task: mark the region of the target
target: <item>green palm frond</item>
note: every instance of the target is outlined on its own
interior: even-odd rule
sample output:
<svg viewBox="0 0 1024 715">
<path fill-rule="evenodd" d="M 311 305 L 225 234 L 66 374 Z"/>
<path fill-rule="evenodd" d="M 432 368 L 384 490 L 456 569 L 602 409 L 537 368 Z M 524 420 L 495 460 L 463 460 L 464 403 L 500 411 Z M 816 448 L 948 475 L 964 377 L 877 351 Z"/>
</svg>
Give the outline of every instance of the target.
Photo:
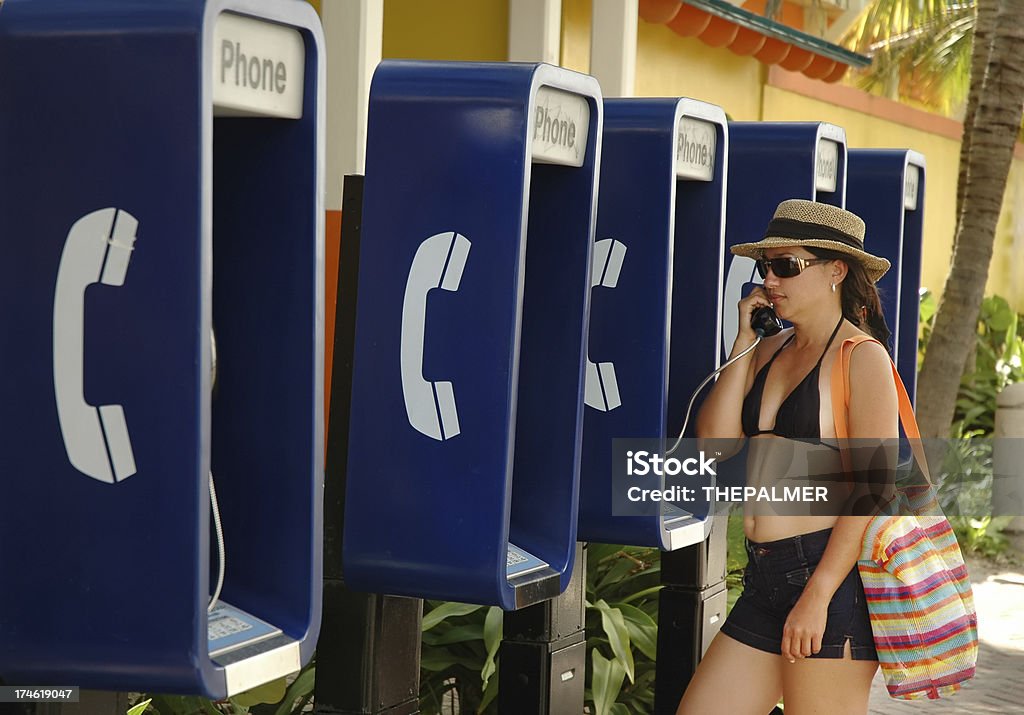
<svg viewBox="0 0 1024 715">
<path fill-rule="evenodd" d="M 875 0 L 851 31 L 848 39 L 852 40 L 855 48 L 862 51 L 878 40 L 903 34 L 944 17 L 954 7 L 965 3 L 946 0 Z M 973 4 L 973 0 L 966 0 L 967 4 Z"/>
<path fill-rule="evenodd" d="M 873 58 L 872 66 L 860 73 L 859 83 L 865 89 L 915 101 L 948 112 L 963 102 L 969 86 L 971 46 L 975 21 L 975 0 L 877 0 L 844 40 L 846 45 Z"/>
</svg>

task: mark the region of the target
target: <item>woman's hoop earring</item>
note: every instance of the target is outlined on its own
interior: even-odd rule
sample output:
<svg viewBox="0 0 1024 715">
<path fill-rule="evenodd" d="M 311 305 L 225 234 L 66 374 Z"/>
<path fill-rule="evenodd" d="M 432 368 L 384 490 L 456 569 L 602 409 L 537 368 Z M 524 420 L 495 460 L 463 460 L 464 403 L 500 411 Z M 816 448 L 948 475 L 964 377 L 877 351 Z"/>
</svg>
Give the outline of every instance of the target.
<svg viewBox="0 0 1024 715">
<path fill-rule="evenodd" d="M 834 294 L 836 291 L 836 284 L 833 282 L 831 285 L 831 289 Z"/>
</svg>

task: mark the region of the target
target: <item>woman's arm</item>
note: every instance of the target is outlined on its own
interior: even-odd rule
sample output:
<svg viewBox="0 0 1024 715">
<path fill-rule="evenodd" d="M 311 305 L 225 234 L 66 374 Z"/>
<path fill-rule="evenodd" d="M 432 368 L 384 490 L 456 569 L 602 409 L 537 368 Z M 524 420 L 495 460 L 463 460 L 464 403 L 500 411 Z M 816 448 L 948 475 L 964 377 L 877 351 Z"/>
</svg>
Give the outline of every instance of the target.
<svg viewBox="0 0 1024 715">
<path fill-rule="evenodd" d="M 719 376 L 697 414 L 696 423 L 696 433 L 699 438 L 724 439 L 740 439 L 743 435 L 741 417 L 742 400 L 752 384 L 755 349 L 724 370 Z M 750 325 L 750 317 L 759 307 L 771 305 L 763 288 L 757 287 L 738 303 L 739 321 L 739 330 L 730 355 L 730 360 L 752 345 L 757 338 Z"/>
<path fill-rule="evenodd" d="M 789 616 L 783 634 L 782 655 L 791 661 L 819 652 L 826 620 L 828 602 L 859 559 L 864 532 L 872 516 L 839 516 L 822 558 Z M 888 355 L 880 343 L 864 342 L 854 349 L 850 364 L 849 438 L 865 440 L 870 444 L 877 440 L 887 467 L 895 466 L 899 418 L 898 399 Z M 878 450 L 860 448 L 851 450 L 855 472 L 865 473 L 869 465 L 877 469 Z"/>
</svg>

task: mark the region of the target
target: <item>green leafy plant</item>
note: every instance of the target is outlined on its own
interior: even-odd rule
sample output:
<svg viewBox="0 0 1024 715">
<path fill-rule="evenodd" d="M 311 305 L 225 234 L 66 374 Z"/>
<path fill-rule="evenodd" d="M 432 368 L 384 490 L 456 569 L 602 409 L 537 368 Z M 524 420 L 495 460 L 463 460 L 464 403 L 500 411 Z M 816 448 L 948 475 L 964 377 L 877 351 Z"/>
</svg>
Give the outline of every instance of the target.
<svg viewBox="0 0 1024 715">
<path fill-rule="evenodd" d="M 979 316 L 978 337 L 973 368 L 966 371 L 961 383 L 955 418 L 963 432 L 976 431 L 989 436 L 994 428 L 994 416 L 997 396 L 1006 385 L 1024 380 L 1022 361 L 1024 354 L 1024 341 L 1019 333 L 1022 318 L 1009 305 L 1006 300 L 998 296 L 990 296 L 983 301 Z"/>
<path fill-rule="evenodd" d="M 990 435 L 994 428 L 994 418 L 997 396 L 1006 385 L 1024 380 L 1024 338 L 1021 334 L 1024 318 L 1013 310 L 1005 299 L 999 296 L 989 296 L 984 299 L 979 314 L 976 347 L 973 358 L 966 367 L 959 390 L 951 436 L 957 438 L 966 435 Z M 925 289 L 920 299 L 920 335 L 918 361 L 919 369 L 931 335 L 937 304 L 933 295 Z"/>
<path fill-rule="evenodd" d="M 1009 546 L 1008 540 L 1002 532 L 1013 518 L 1009 516 L 994 517 L 988 516 L 977 518 L 958 516 L 954 516 L 949 519 L 962 549 L 965 553 L 973 553 L 989 559 L 997 560 L 1003 557 Z"/>
<path fill-rule="evenodd" d="M 149 698 L 141 701 L 130 708 L 126 711 L 126 715 L 141 715 L 145 712 L 152 700 L 153 699 Z"/>
<path fill-rule="evenodd" d="M 990 512 L 993 476 L 992 442 L 979 431 L 964 433 L 958 431 L 951 436 L 936 479 L 940 505 L 947 516 L 977 517 Z"/>
<path fill-rule="evenodd" d="M 629 713 L 649 713 L 653 710 L 655 666 L 657 646 L 657 614 L 660 585 L 660 551 L 652 548 L 599 544 L 589 544 L 588 549 L 586 619 L 588 662 L 585 699 L 594 715 L 625 715 Z"/>
<path fill-rule="evenodd" d="M 420 703 L 422 715 L 440 715 L 446 703 L 458 703 L 460 713 L 479 715 L 493 715 L 497 713 L 496 697 L 498 692 L 497 655 L 503 632 L 503 613 L 500 608 L 451 602 L 426 601 L 422 627 Z"/>
<path fill-rule="evenodd" d="M 747 563 L 747 558 L 745 546 L 745 536 L 742 513 L 737 510 L 729 515 L 727 529 L 727 569 L 726 582 L 728 591 L 727 600 L 727 613 L 730 611 L 742 592 L 743 573 Z"/>
</svg>

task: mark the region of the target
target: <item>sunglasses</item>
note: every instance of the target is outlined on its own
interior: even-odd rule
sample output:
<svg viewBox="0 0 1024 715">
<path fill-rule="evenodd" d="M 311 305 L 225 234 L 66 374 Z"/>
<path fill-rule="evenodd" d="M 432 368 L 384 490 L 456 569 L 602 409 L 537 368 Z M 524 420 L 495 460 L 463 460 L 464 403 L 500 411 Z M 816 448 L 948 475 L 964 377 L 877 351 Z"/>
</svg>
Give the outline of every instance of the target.
<svg viewBox="0 0 1024 715">
<path fill-rule="evenodd" d="M 807 267 L 814 264 L 829 262 L 833 259 L 808 259 L 792 256 L 784 256 L 770 259 L 764 258 L 756 260 L 756 266 L 761 279 L 765 279 L 770 268 L 777 278 L 787 278 L 797 276 Z"/>
</svg>

